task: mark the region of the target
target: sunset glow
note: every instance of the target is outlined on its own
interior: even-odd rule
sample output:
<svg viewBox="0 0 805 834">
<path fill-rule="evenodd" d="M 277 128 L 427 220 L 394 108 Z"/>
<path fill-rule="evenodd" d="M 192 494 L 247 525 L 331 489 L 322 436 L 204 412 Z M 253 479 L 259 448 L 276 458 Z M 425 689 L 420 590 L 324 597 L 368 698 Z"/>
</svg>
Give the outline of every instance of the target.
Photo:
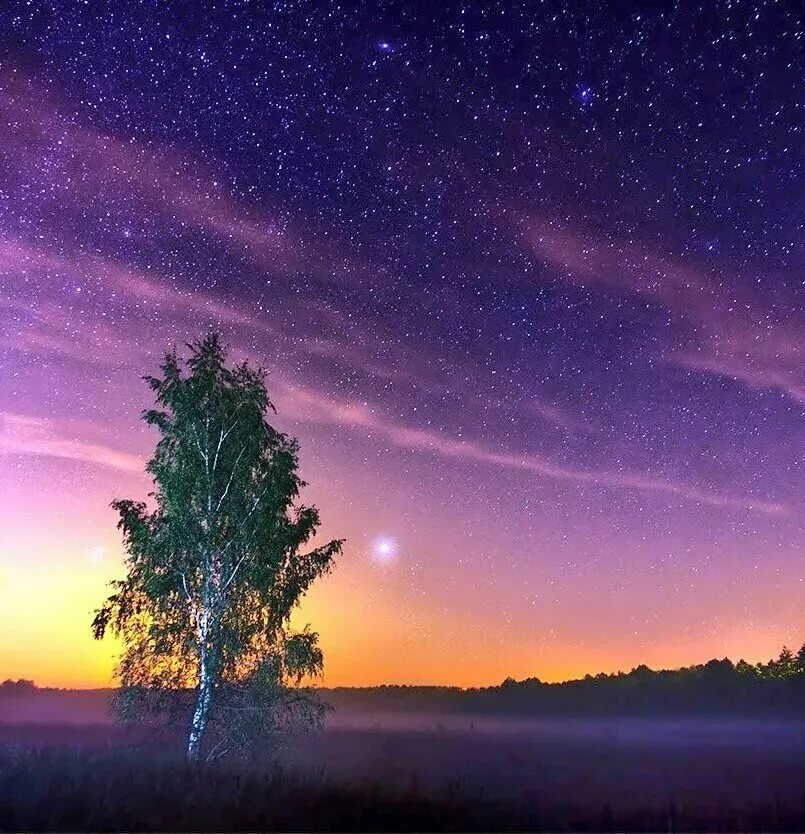
<svg viewBox="0 0 805 834">
<path fill-rule="evenodd" d="M 16 33 L 31 60 L 4 58 L 0 77 L 0 676 L 62 687 L 112 686 L 117 646 L 91 640 L 91 615 L 123 568 L 112 499 L 144 499 L 151 486 L 143 470 L 157 439 L 140 417 L 154 403 L 142 376 L 156 372 L 163 352 L 218 329 L 236 358 L 265 366 L 276 426 L 299 439 L 306 500 L 320 507 L 322 539 L 347 539 L 334 573 L 312 589 L 296 619 L 321 634 L 327 685 L 406 683 L 484 685 L 534 676 L 550 681 L 636 666 L 676 667 L 723 656 L 758 661 L 803 641 L 805 554 L 802 534 L 805 379 L 801 223 L 797 212 L 793 48 L 782 35 L 764 54 L 764 74 L 739 35 L 720 46 L 663 17 L 660 30 L 632 17 L 611 34 L 590 29 L 582 69 L 568 22 L 544 20 L 540 38 L 558 55 L 537 73 L 516 23 L 501 23 L 491 45 L 482 20 L 375 30 L 362 19 L 339 23 L 289 13 L 252 42 L 233 15 L 181 29 L 166 11 L 133 30 L 76 10 L 62 27 L 36 17 Z M 687 82 L 640 50 L 669 39 L 702 58 Z M 745 74 L 712 107 L 703 105 L 726 64 Z"/>
</svg>

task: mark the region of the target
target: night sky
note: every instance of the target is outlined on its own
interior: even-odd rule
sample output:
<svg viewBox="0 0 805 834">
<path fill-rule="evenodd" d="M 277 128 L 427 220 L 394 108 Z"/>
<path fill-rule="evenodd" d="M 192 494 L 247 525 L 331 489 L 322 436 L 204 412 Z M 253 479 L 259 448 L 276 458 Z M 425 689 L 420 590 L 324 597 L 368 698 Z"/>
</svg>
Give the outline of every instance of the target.
<svg viewBox="0 0 805 834">
<path fill-rule="evenodd" d="M 321 633 L 328 685 L 393 682 L 496 683 L 508 675 L 552 680 L 637 665 L 678 666 L 716 656 L 760 660 L 805 640 L 803 208 L 802 22 L 794 2 L 626 3 L 576 2 L 406 4 L 73 2 L 3 3 L 0 19 L 0 677 L 31 677 L 43 684 L 100 685 L 110 682 L 116 646 L 90 640 L 89 614 L 122 569 L 112 498 L 143 498 L 150 487 L 142 471 L 156 438 L 139 417 L 152 402 L 141 375 L 154 372 L 163 350 L 219 328 L 233 353 L 267 367 L 277 426 L 299 438 L 306 499 L 320 506 L 323 537 L 349 540 L 337 570 L 311 593 L 299 617 Z"/>
</svg>

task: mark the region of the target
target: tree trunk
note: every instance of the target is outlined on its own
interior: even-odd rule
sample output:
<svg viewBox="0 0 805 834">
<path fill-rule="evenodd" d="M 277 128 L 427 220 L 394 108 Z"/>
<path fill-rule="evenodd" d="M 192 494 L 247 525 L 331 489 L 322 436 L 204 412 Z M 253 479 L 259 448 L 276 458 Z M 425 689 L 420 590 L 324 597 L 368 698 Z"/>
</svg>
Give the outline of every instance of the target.
<svg viewBox="0 0 805 834">
<path fill-rule="evenodd" d="M 199 667 L 199 682 L 197 692 L 197 698 L 190 731 L 187 750 L 187 761 L 195 762 L 199 761 L 203 736 L 206 728 L 213 691 L 213 682 L 206 651 L 202 650 Z"/>
</svg>

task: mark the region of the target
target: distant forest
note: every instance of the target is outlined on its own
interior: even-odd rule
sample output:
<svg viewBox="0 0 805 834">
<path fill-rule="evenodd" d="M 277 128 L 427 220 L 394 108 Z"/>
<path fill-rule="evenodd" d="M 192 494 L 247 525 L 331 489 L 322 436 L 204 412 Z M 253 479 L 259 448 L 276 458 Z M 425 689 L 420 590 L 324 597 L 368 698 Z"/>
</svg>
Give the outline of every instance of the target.
<svg viewBox="0 0 805 834">
<path fill-rule="evenodd" d="M 463 713 L 520 715 L 524 717 L 570 715 L 638 715 L 699 714 L 777 716 L 805 715 L 805 648 L 804 644 L 796 654 L 784 647 L 777 658 L 753 665 L 743 660 L 735 663 L 725 658 L 674 670 L 653 670 L 643 664 L 626 673 L 599 674 L 559 683 L 545 683 L 535 677 L 519 680 L 508 678 L 496 686 L 473 688 L 442 686 L 383 685 L 375 687 L 316 688 L 316 692 L 334 707 L 347 710 Z M 0 685 L 0 698 L 34 696 L 40 693 L 55 693 L 60 690 L 39 688 L 30 680 L 7 680 Z"/>
<path fill-rule="evenodd" d="M 805 715 L 805 643 L 796 654 L 784 647 L 777 658 L 764 663 L 751 664 L 743 660 L 735 663 L 725 658 L 674 670 L 653 670 L 643 664 L 626 673 L 598 674 L 559 683 L 545 683 L 534 677 L 519 681 L 509 677 L 497 686 L 476 688 L 389 685 L 367 688 L 340 688 L 325 690 L 327 699 L 335 706 L 413 710 L 438 709 L 446 712 L 495 713 L 529 716 L 545 715 L 660 714 L 708 714 Z"/>
</svg>

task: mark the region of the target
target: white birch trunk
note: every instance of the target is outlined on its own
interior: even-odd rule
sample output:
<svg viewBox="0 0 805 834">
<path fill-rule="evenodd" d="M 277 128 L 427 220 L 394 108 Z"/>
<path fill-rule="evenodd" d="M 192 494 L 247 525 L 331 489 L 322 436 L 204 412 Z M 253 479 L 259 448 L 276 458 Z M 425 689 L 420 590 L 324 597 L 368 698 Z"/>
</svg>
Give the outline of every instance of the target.
<svg viewBox="0 0 805 834">
<path fill-rule="evenodd" d="M 200 757 L 202 740 L 206 727 L 212 695 L 212 682 L 211 675 L 203 652 L 200 665 L 196 705 L 194 711 L 188 743 L 187 756 L 189 761 L 197 762 Z"/>
<path fill-rule="evenodd" d="M 197 762 L 200 758 L 202 741 L 207 724 L 213 691 L 213 672 L 211 668 L 208 643 L 210 627 L 210 618 L 209 611 L 205 610 L 198 619 L 199 653 L 199 674 L 196 704 L 193 715 L 187 749 L 187 760 Z"/>
</svg>

